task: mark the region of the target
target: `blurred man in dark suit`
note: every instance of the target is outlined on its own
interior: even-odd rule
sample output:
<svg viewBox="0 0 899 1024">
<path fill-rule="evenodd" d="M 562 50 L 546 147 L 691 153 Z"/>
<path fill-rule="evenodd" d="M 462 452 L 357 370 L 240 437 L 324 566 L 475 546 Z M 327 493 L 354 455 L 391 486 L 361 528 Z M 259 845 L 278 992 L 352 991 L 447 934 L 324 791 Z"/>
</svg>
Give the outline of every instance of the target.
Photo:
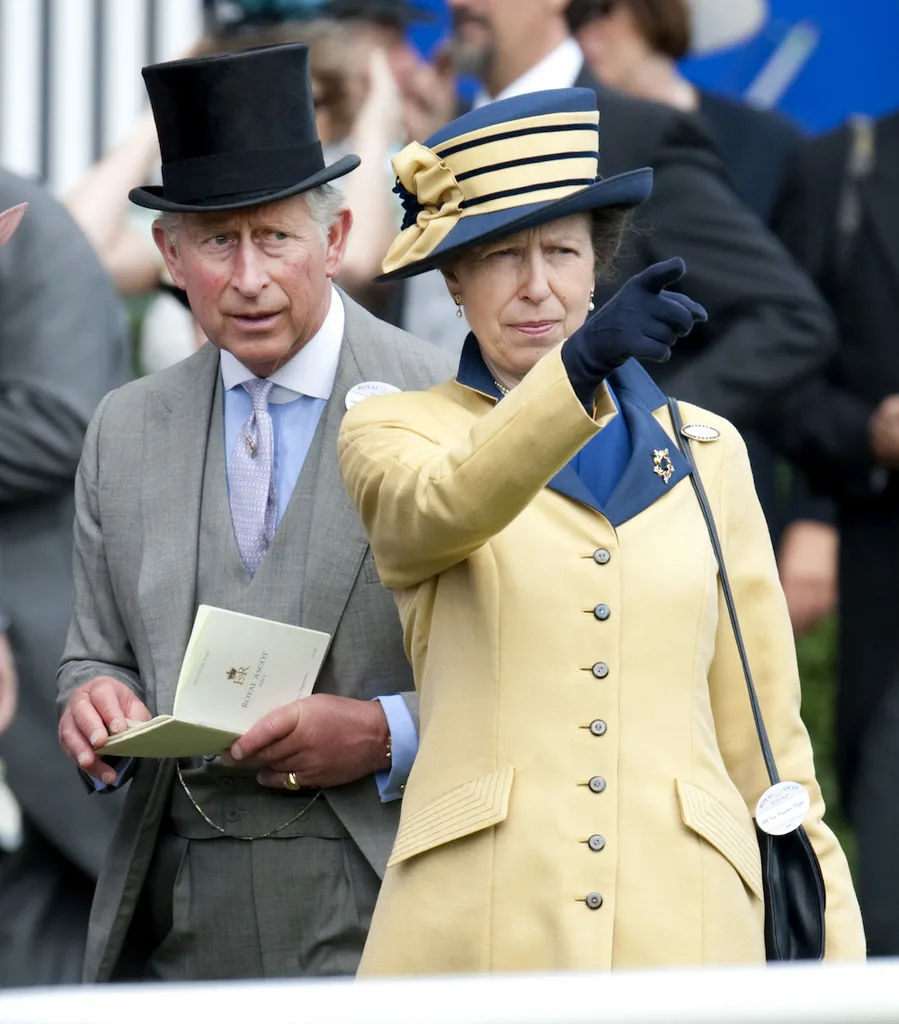
<svg viewBox="0 0 899 1024">
<path fill-rule="evenodd" d="M 838 765 L 843 797 L 858 839 L 858 889 L 872 955 L 899 955 L 899 800 L 899 574 L 899 347 L 895 342 L 899 313 L 899 116 L 899 111 L 875 123 L 863 117 L 807 144 L 802 155 L 802 173 L 783 229 L 787 239 L 837 313 L 842 344 L 830 369 L 790 397 L 778 432 L 820 488 L 837 496 L 840 534 L 840 659 L 837 722 Z"/>
<path fill-rule="evenodd" d="M 585 67 L 583 57 L 565 22 L 566 0 L 448 0 L 454 21 L 453 50 L 458 68 L 477 75 L 484 87 L 475 104 L 541 89 L 588 85 L 597 92 L 601 114 L 601 172 L 606 176 L 649 164 L 655 171 L 653 197 L 638 213 L 637 231 L 619 265 L 617 279 L 599 284 L 596 302 L 606 299 L 624 278 L 650 264 L 679 253 L 689 268 L 682 287 L 708 309 L 710 321 L 679 346 L 671 362 L 653 370 L 659 384 L 677 397 L 703 405 L 746 427 L 764 418 L 767 402 L 781 395 L 825 363 L 836 344 L 831 316 L 809 281 L 785 251 L 735 195 L 705 127 L 691 114 L 623 96 L 599 84 Z"/>
<path fill-rule="evenodd" d="M 5 764 L 8 785 L 24 811 L 23 834 L 19 849 L 0 855 L 0 986 L 79 981 L 92 892 L 114 825 L 118 802 L 92 801 L 70 769 L 56 741 L 55 678 L 71 613 L 73 486 L 87 424 L 102 396 L 125 381 L 130 354 L 126 313 L 92 249 L 68 214 L 40 187 L 0 169 L 0 210 L 27 200 L 28 210 L 14 237 L 0 251 L 0 593 L 9 621 L 6 632 L 21 682 L 17 717 L 0 739 L 0 758 Z"/>
<path fill-rule="evenodd" d="M 762 0 L 732 0 L 724 7 L 716 0 L 571 0 L 566 11 L 567 21 L 584 54 L 587 65 L 602 83 L 634 97 L 659 102 L 683 111 L 700 115 L 709 126 L 735 191 L 773 233 L 779 234 L 803 139 L 800 129 L 778 113 L 696 87 L 679 70 L 678 62 L 687 55 L 698 56 L 732 46 L 758 29 L 766 10 Z M 778 554 L 781 577 L 796 634 L 801 635 L 833 610 L 836 598 L 837 532 L 833 524 L 835 512 L 829 499 L 810 496 L 803 474 L 792 471 L 789 488 L 783 487 L 779 462 L 771 445 L 755 430 L 746 433 L 756 485 Z"/>
</svg>

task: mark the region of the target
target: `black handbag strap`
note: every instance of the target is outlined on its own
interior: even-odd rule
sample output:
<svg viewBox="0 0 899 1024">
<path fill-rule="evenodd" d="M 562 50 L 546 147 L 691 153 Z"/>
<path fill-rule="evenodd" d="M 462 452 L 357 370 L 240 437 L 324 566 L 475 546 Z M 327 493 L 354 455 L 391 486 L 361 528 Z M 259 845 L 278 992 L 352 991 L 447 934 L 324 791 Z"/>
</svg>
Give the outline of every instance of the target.
<svg viewBox="0 0 899 1024">
<path fill-rule="evenodd" d="M 687 461 L 690 469 L 690 478 L 705 520 L 718 567 L 721 586 L 736 642 L 748 691 L 751 707 L 766 768 L 772 785 L 778 783 L 780 779 L 761 711 L 737 614 L 736 607 L 725 564 L 721 546 L 711 507 L 695 462 L 689 437 L 683 433 L 683 424 L 678 404 L 674 398 L 668 398 L 668 407 L 677 442 Z"/>
</svg>

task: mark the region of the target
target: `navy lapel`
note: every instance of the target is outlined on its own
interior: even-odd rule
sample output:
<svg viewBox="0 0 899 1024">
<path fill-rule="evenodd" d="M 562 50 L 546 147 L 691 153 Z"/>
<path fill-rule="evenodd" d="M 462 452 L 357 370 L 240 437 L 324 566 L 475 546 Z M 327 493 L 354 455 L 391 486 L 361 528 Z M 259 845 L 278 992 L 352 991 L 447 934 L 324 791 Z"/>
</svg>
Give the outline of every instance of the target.
<svg viewBox="0 0 899 1024">
<path fill-rule="evenodd" d="M 632 359 L 612 375 L 611 384 L 617 395 L 627 422 L 633 449 L 631 458 L 603 511 L 613 526 L 617 527 L 630 520 L 661 498 L 690 474 L 688 464 L 677 445 L 653 415 L 653 410 L 667 403 L 666 397 L 637 362 Z"/>
<path fill-rule="evenodd" d="M 617 397 L 631 436 L 633 452 L 623 474 L 604 507 L 600 505 L 569 462 L 546 484 L 549 488 L 602 514 L 616 527 L 631 519 L 664 495 L 688 474 L 688 465 L 678 447 L 653 415 L 652 410 L 666 404 L 667 398 L 637 361 L 631 360 L 611 376 L 610 383 Z M 485 363 L 474 334 L 469 334 L 464 344 L 457 376 L 457 382 L 496 401 L 503 398 Z M 667 484 L 664 476 L 656 473 L 656 452 L 660 453 L 659 470 L 671 469 Z"/>
</svg>

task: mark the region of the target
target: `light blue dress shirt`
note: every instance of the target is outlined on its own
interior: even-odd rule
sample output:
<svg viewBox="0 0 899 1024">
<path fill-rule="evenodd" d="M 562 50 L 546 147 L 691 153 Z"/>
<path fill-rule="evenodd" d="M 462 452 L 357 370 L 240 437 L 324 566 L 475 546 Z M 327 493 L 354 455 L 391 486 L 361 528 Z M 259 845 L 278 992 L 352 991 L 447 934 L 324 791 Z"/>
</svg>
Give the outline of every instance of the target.
<svg viewBox="0 0 899 1024">
<path fill-rule="evenodd" d="M 269 409 L 273 423 L 275 488 L 278 502 L 277 523 L 281 521 L 297 482 L 327 400 L 331 397 L 344 329 L 345 311 L 338 292 L 333 288 L 331 306 L 320 330 L 296 355 L 269 378 L 274 384 L 269 399 Z M 396 694 L 376 698 L 381 704 L 387 720 L 392 746 L 391 769 L 376 773 L 376 780 L 382 802 L 399 799 L 418 749 L 417 730 L 404 698 Z M 224 392 L 224 428 L 226 466 L 252 409 L 250 394 L 240 385 L 256 376 L 225 350 L 219 354 Z M 117 765 L 120 778 L 128 762 Z M 106 787 L 94 780 L 98 789 Z"/>
</svg>

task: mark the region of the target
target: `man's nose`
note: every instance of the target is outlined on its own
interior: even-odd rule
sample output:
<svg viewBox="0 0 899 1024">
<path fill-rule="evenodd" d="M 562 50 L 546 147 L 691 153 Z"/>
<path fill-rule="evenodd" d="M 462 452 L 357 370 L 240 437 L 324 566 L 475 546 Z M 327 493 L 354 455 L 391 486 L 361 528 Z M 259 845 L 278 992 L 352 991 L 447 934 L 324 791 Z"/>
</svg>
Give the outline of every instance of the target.
<svg viewBox="0 0 899 1024">
<path fill-rule="evenodd" d="M 233 261 L 232 284 L 243 296 L 252 297 L 258 295 L 268 282 L 268 276 L 265 257 L 249 239 L 240 241 L 235 251 Z"/>
</svg>

